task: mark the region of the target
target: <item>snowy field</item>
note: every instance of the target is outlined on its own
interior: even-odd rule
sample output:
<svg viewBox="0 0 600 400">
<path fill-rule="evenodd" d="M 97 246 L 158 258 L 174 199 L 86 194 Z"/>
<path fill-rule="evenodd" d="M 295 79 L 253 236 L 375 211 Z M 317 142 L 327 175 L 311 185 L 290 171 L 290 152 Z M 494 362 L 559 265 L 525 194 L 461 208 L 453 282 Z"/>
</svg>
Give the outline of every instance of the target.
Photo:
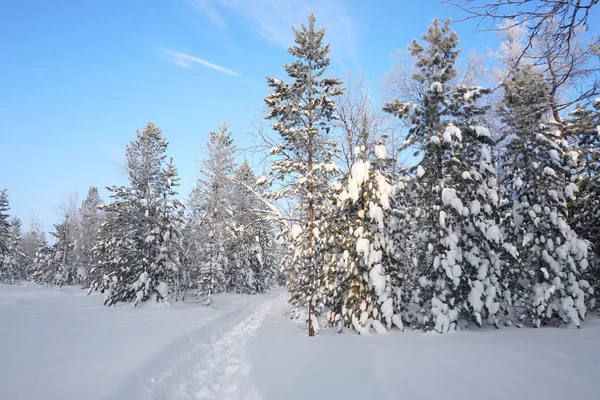
<svg viewBox="0 0 600 400">
<path fill-rule="evenodd" d="M 212 307 L 182 305 L 135 308 L 130 305 L 110 308 L 103 307 L 101 295 L 88 295 L 75 288 L 56 289 L 33 286 L 0 286 L 0 399 L 128 399 L 506 399 L 597 399 L 600 370 L 600 318 L 590 317 L 581 329 L 545 328 L 541 330 L 512 328 L 471 330 L 443 335 L 393 331 L 385 335 L 336 334 L 331 330 L 323 330 L 314 338 L 308 338 L 302 324 L 284 318 L 288 307 L 285 293 L 279 289 L 259 296 L 217 295 Z"/>
</svg>

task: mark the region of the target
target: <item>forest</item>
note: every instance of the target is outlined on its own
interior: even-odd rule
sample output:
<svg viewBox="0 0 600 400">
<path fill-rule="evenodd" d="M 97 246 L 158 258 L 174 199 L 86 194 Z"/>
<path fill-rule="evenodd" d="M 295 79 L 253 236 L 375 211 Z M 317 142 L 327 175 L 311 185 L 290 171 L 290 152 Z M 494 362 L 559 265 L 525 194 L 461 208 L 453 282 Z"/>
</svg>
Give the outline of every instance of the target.
<svg viewBox="0 0 600 400">
<path fill-rule="evenodd" d="M 585 316 L 595 310 L 600 286 L 600 42 L 587 17 L 598 1 L 579 2 L 547 1 L 537 2 L 500 0 L 477 8 L 468 1 L 456 2 L 466 17 L 491 22 L 501 45 L 483 57 L 461 47 L 452 21 L 436 19 L 396 57 L 393 69 L 383 79 L 385 98 L 381 105 L 374 102 L 362 77 L 331 77 L 327 33 L 312 14 L 294 29 L 295 38 L 288 51 L 294 61 L 284 65 L 286 77 L 267 77 L 263 111 L 254 129 L 253 151 L 264 162 L 253 166 L 238 147 L 226 122 L 211 132 L 195 186 L 185 200 L 178 193 L 178 171 L 169 153 L 167 137 L 154 122 L 147 122 L 125 148 L 126 186 L 108 186 L 109 199 L 103 199 L 95 186 L 80 204 L 73 197 L 59 206 L 61 218 L 54 226 L 51 240 L 36 226 L 24 227 L 19 217 L 10 215 L 10 188 L 0 191 L 0 283 L 17 284 L 27 281 L 49 286 L 80 285 L 86 292 L 102 292 L 105 304 L 195 301 L 211 306 L 213 295 L 226 292 L 258 294 L 284 284 L 290 296 L 291 317 L 306 322 L 309 337 L 326 328 L 362 333 L 412 329 L 445 333 L 471 325 L 534 327 L 566 325 L 585 328 Z"/>
</svg>

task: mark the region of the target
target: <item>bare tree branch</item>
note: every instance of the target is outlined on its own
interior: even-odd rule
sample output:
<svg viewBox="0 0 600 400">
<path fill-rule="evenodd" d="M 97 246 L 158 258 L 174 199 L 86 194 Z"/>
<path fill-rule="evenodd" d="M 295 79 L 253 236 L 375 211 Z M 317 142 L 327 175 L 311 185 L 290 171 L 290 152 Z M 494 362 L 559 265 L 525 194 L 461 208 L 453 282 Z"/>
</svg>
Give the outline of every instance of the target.
<svg viewBox="0 0 600 400">
<path fill-rule="evenodd" d="M 572 41 L 581 30 L 587 30 L 591 10 L 600 0 L 496 0 L 487 2 L 476 0 L 443 0 L 443 3 L 448 3 L 464 11 L 468 15 L 462 20 L 473 19 L 479 19 L 477 30 L 497 30 L 497 24 L 508 19 L 515 25 L 523 24 L 529 30 L 525 52 L 532 46 L 537 36 L 548 23 L 556 23 L 556 28 L 552 33 L 552 40 L 560 51 L 571 55 Z M 481 24 L 485 21 L 489 22 L 489 27 L 481 29 Z"/>
</svg>

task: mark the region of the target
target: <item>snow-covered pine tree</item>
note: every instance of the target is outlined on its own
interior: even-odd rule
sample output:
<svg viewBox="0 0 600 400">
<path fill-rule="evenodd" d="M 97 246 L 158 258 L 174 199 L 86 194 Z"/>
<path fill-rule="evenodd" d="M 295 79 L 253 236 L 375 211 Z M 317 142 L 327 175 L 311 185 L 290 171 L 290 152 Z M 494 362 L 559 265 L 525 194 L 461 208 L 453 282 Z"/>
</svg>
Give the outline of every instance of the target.
<svg viewBox="0 0 600 400">
<path fill-rule="evenodd" d="M 102 225 L 99 236 L 99 240 L 94 250 L 96 261 L 92 274 L 95 278 L 90 288 L 101 290 L 105 295 L 107 305 L 132 301 L 136 304 L 150 300 L 165 301 L 169 293 L 176 289 L 175 282 L 179 276 L 179 239 L 178 228 L 182 204 L 175 197 L 176 171 L 172 164 L 166 164 L 165 159 L 168 144 L 162 134 L 161 130 L 152 122 L 148 122 L 143 131 L 137 131 L 137 140 L 130 143 L 126 151 L 130 187 L 108 187 L 114 201 L 103 207 L 106 213 L 107 221 Z"/>
<path fill-rule="evenodd" d="M 233 261 L 236 265 L 235 291 L 239 293 L 260 293 L 275 285 L 277 280 L 277 270 L 274 239 L 270 220 L 266 217 L 268 213 L 263 204 L 250 189 L 256 190 L 256 177 L 246 159 L 242 164 L 235 172 L 235 184 L 232 194 L 232 207 L 234 222 L 233 230 L 234 234 L 234 240 L 231 247 L 233 257 Z"/>
<path fill-rule="evenodd" d="M 412 257 L 418 244 L 417 236 L 418 230 L 414 216 L 419 206 L 417 193 L 418 187 L 412 178 L 401 169 L 397 168 L 390 175 L 390 179 L 394 186 L 390 198 L 390 209 L 388 219 L 386 223 L 386 228 L 392 244 L 387 250 L 386 254 L 389 263 L 395 266 L 391 273 L 391 281 L 394 291 L 392 295 L 394 299 L 395 312 L 399 318 L 399 322 L 403 322 L 403 317 L 407 311 L 411 297 L 412 277 L 410 273 L 412 269 Z"/>
<path fill-rule="evenodd" d="M 9 217 L 8 210 L 10 209 L 7 191 L 8 190 L 4 189 L 0 191 L 0 257 L 4 255 L 8 248 L 9 221 Z"/>
<path fill-rule="evenodd" d="M 103 203 L 98 191 L 98 187 L 90 187 L 87 196 L 83 201 L 79 210 L 80 222 L 77 236 L 75 252 L 76 256 L 77 274 L 80 277 L 83 287 L 88 287 L 91 283 L 91 277 L 90 273 L 93 263 L 93 249 L 100 227 L 102 223 L 104 214 L 99 208 Z"/>
<path fill-rule="evenodd" d="M 101 224 L 92 252 L 93 256 L 92 267 L 89 274 L 90 291 L 98 290 L 105 294 L 105 304 L 111 304 L 113 286 L 120 284 L 119 280 L 124 280 L 119 275 L 120 268 L 127 270 L 128 266 L 136 265 L 136 269 L 133 273 L 137 273 L 139 260 L 135 260 L 137 255 L 136 240 L 138 233 L 138 225 L 140 218 L 140 206 L 131 189 L 126 187 L 109 186 L 107 188 L 111 202 L 107 204 L 100 204 L 100 209 L 105 215 L 105 219 Z M 123 301 L 130 301 L 133 294 L 123 297 Z M 131 291 L 136 290 L 132 287 Z M 127 277 L 128 282 L 130 277 Z"/>
<path fill-rule="evenodd" d="M 585 300 L 590 286 L 581 276 L 588 266 L 587 253 L 587 243 L 572 230 L 567 221 L 565 195 L 565 180 L 560 177 L 567 175 L 562 163 L 563 149 L 557 142 L 562 142 L 560 132 L 550 126 L 548 89 L 541 75 L 530 66 L 523 66 L 503 83 L 504 97 L 499 114 L 502 118 L 508 138 L 506 148 L 499 158 L 504 170 L 503 196 L 509 208 L 503 223 L 507 241 L 515 244 L 520 258 L 520 264 L 506 273 L 507 284 L 512 290 L 513 304 L 520 312 L 521 320 L 538 327 L 551 321 L 571 323 L 578 327 L 586 314 Z"/>
<path fill-rule="evenodd" d="M 341 82 L 337 79 L 323 76 L 330 62 L 328 56 L 330 46 L 323 43 L 325 29 L 315 30 L 315 16 L 311 13 L 308 17 L 308 25 L 295 30 L 295 45 L 288 50 L 296 59 L 293 63 L 284 65 L 287 74 L 293 82 L 288 83 L 275 78 L 268 78 L 267 82 L 273 92 L 264 99 L 270 112 L 266 118 L 275 121 L 273 129 L 280 134 L 281 143 L 270 151 L 278 157 L 272 164 L 272 177 L 283 183 L 284 188 L 277 193 L 272 193 L 272 198 L 286 198 L 297 202 L 299 219 L 288 232 L 285 239 L 289 249 L 295 253 L 295 279 L 291 292 L 291 300 L 294 306 L 307 307 L 308 334 L 313 337 L 318 327 L 315 313 L 320 302 L 318 294 L 325 256 L 320 251 L 322 221 L 328 218 L 325 205 L 329 190 L 329 181 L 337 169 L 333 161 L 336 146 L 326 139 L 336 110 L 332 97 L 342 93 Z"/>
<path fill-rule="evenodd" d="M 54 224 L 54 232 L 49 233 L 57 239 L 52 247 L 53 256 L 52 256 L 55 273 L 52 284 L 53 283 L 61 287 L 65 285 L 74 283 L 76 273 L 75 270 L 75 255 L 74 251 L 75 247 L 75 228 L 73 223 L 67 217 L 62 223 Z"/>
<path fill-rule="evenodd" d="M 576 145 L 570 153 L 570 158 L 575 166 L 574 182 L 576 189 L 572 186 L 567 186 L 566 196 L 572 198 L 570 205 L 570 224 L 580 237 L 590 242 L 590 253 L 588 254 L 591 268 L 587 273 L 590 283 L 594 285 L 596 295 L 600 294 L 600 131 L 600 99 L 595 99 L 591 109 L 584 107 L 578 107 L 570 113 L 570 117 L 566 122 L 564 130 Z M 596 305 L 592 298 L 592 306 Z"/>
<path fill-rule="evenodd" d="M 461 139 L 458 156 L 462 180 L 459 184 L 461 188 L 461 199 L 468 208 L 462 210 L 463 217 L 468 217 L 463 234 L 460 238 L 463 257 L 461 284 L 455 289 L 460 292 L 459 317 L 475 321 L 480 327 L 484 318 L 498 327 L 499 321 L 498 312 L 501 306 L 506 311 L 508 304 L 509 292 L 502 287 L 502 271 L 515 263 L 514 246 L 503 239 L 500 227 L 500 211 L 498 174 L 494 167 L 491 154 L 495 144 L 491 133 L 487 127 L 481 125 L 488 108 L 480 104 L 490 91 L 479 87 L 458 86 L 455 91 L 451 104 L 456 126 L 461 130 Z"/>
<path fill-rule="evenodd" d="M 0 256 L 0 282 L 13 284 L 25 280 L 27 277 L 27 260 L 22 248 L 21 220 L 14 216 L 9 223 L 7 246 L 7 250 L 3 256 Z"/>
<path fill-rule="evenodd" d="M 397 266 L 391 263 L 394 244 L 389 234 L 390 230 L 388 226 L 391 211 L 390 202 L 393 192 L 393 187 L 385 170 L 388 160 L 385 145 L 380 142 L 371 149 L 367 149 L 367 134 L 363 134 L 364 141 L 355 149 L 356 159 L 346 180 L 337 188 L 342 189 L 336 199 L 340 214 L 344 214 L 346 220 L 334 231 L 340 238 L 332 240 L 339 248 L 338 252 L 332 254 L 330 265 L 327 271 L 328 279 L 334 271 L 338 278 L 333 280 L 326 279 L 326 292 L 333 291 L 333 302 L 330 306 L 329 322 L 337 324 L 342 323 L 346 326 L 354 328 L 359 334 L 367 333 L 372 326 L 377 333 L 386 333 L 394 324 L 403 329 L 400 316 L 396 314 L 395 296 L 398 292 L 396 286 Z M 342 288 L 342 301 L 337 300 L 337 292 Z"/>
<path fill-rule="evenodd" d="M 22 238 L 21 245 L 25 258 L 26 272 L 26 280 L 34 280 L 32 275 L 34 271 L 33 269 L 34 263 L 38 249 L 45 243 L 45 236 L 44 232 L 33 226 L 31 226 L 30 231 L 25 233 Z"/>
<path fill-rule="evenodd" d="M 32 263 L 29 279 L 38 284 L 43 285 L 48 285 L 53 284 L 56 274 L 56 267 L 54 257 L 55 253 L 51 247 L 46 242 L 45 238 L 40 238 L 41 240 Z"/>
<path fill-rule="evenodd" d="M 435 19 L 423 36 L 424 44 L 413 41 L 408 50 L 415 60 L 415 81 L 425 88 L 421 103 L 409 104 L 396 101 L 386 105 L 385 110 L 410 120 L 411 125 L 404 148 L 415 148 L 415 155 L 422 158 L 409 171 L 415 175 L 417 198 L 414 238 L 412 242 L 413 271 L 409 273 L 413 281 L 412 301 L 419 306 L 418 312 L 410 311 L 405 318 L 420 327 L 444 333 L 453 328 L 459 317 L 481 323 L 482 314 L 492 317 L 500 308 L 496 296 L 499 291 L 500 260 L 496 251 L 501 239 L 496 221 L 498 202 L 496 173 L 491 164 L 489 131 L 477 124 L 475 119 L 485 111 L 475 102 L 488 91 L 478 87 L 451 86 L 457 73 L 454 64 L 459 53 L 457 33 L 450 31 L 450 23 Z M 405 309 L 413 309 L 407 303 Z"/>
<path fill-rule="evenodd" d="M 187 236 L 185 241 L 186 269 L 191 272 L 190 281 L 195 282 L 199 295 L 206 296 L 205 303 L 210 304 L 212 294 L 232 289 L 235 281 L 236 272 L 234 262 L 230 263 L 230 255 L 227 250 L 232 246 L 233 236 L 232 228 L 233 222 L 233 214 L 231 208 L 233 184 L 232 180 L 236 166 L 234 157 L 237 150 L 232 140 L 228 125 L 224 122 L 217 131 L 210 132 L 210 138 L 207 144 L 207 158 L 202 162 L 201 177 L 190 194 L 189 205 L 189 219 L 186 230 Z"/>
<path fill-rule="evenodd" d="M 159 177 L 157 189 L 159 196 L 156 200 L 156 219 L 155 226 L 151 232 L 155 237 L 155 261 L 156 269 L 162 272 L 162 280 L 157 287 L 160 297 L 165 298 L 170 291 L 175 292 L 179 298 L 180 289 L 183 282 L 183 275 L 181 258 L 182 250 L 182 234 L 184 206 L 183 202 L 176 197 L 178 193 L 175 188 L 179 185 L 178 171 L 171 158 Z"/>
</svg>

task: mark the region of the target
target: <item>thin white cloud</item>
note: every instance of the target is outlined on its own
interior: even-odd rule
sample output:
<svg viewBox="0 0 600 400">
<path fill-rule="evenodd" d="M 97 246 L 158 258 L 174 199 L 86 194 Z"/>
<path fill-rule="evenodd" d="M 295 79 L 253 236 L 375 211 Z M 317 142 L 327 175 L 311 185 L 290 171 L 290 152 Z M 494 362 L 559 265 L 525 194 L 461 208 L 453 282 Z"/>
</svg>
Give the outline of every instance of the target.
<svg viewBox="0 0 600 400">
<path fill-rule="evenodd" d="M 195 4 L 216 26 L 225 26 L 223 13 L 218 12 L 224 10 L 228 13 L 234 13 L 243 18 L 249 19 L 258 35 L 274 45 L 286 49 L 293 44 L 294 34 L 291 27 L 299 28 L 301 24 L 306 24 L 308 14 L 314 13 L 317 21 L 317 27 L 326 27 L 326 42 L 332 43 L 332 56 L 341 61 L 349 58 L 353 60 L 357 59 L 357 27 L 350 15 L 346 4 L 340 0 L 211 0 L 185 0 L 189 3 Z"/>
<path fill-rule="evenodd" d="M 222 29 L 226 29 L 227 25 L 225 21 L 218 11 L 210 4 L 210 0 L 183 0 L 187 3 L 197 8 L 204 13 L 211 22 L 218 27 Z"/>
<path fill-rule="evenodd" d="M 161 48 L 161 50 L 164 54 L 168 56 L 168 61 L 183 68 L 190 68 L 194 64 L 198 64 L 208 68 L 234 76 L 239 76 L 239 73 L 230 69 L 214 64 L 194 56 L 178 52 L 176 52 L 166 48 Z"/>
</svg>

